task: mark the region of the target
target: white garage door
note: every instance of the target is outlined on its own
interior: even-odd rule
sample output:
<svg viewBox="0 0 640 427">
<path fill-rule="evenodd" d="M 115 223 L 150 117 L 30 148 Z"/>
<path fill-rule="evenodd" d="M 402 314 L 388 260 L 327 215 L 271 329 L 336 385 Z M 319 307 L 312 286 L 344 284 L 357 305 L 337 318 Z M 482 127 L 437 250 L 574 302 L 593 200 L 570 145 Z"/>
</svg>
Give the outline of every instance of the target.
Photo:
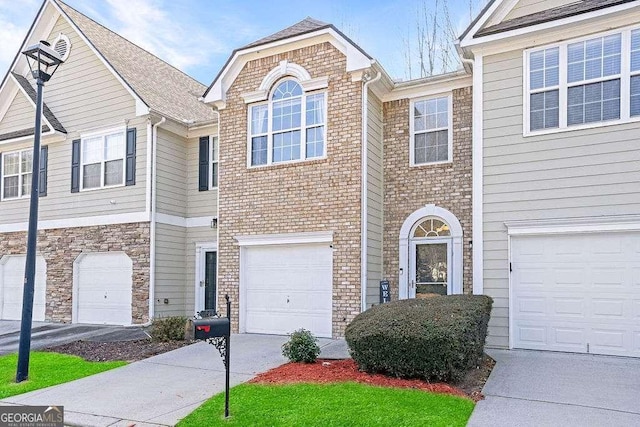
<svg viewBox="0 0 640 427">
<path fill-rule="evenodd" d="M 92 253 L 80 255 L 74 264 L 74 284 L 76 288 L 74 298 L 74 321 L 79 323 L 123 325 L 131 325 L 132 315 L 132 261 L 126 254 L 119 252 L 111 252 L 109 253 Z"/>
<path fill-rule="evenodd" d="M 326 244 L 261 246 L 246 248 L 243 258 L 243 295 L 245 303 L 245 330 L 250 333 L 287 334 L 297 329 L 304 328 L 321 337 L 331 337 L 332 329 L 332 249 Z"/>
<path fill-rule="evenodd" d="M 640 357 L 640 232 L 623 233 L 514 237 L 512 241 L 512 329 L 514 347 L 523 348 Z"/>
<path fill-rule="evenodd" d="M 1 301 L 0 306 L 1 313 L 0 318 L 4 320 L 20 320 L 22 315 L 23 287 L 25 270 L 26 256 L 22 255 L 16 255 L 14 256 L 5 256 L 0 261 L 0 297 Z M 46 283 L 46 262 L 42 256 L 36 255 L 36 271 L 34 291 L 34 301 L 32 317 L 33 321 L 45 321 Z"/>
</svg>

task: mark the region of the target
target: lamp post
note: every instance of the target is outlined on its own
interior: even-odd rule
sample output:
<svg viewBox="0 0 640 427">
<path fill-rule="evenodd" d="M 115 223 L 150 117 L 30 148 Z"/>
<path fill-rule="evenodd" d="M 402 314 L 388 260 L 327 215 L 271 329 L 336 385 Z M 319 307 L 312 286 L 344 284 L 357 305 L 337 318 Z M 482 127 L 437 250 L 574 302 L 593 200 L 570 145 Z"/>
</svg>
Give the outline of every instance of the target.
<svg viewBox="0 0 640 427">
<path fill-rule="evenodd" d="M 18 383 L 28 379 L 29 362 L 31 339 L 35 276 L 39 191 L 39 175 L 41 128 L 41 120 L 43 105 L 43 91 L 44 83 L 48 81 L 63 61 L 59 54 L 45 41 L 40 41 L 39 43 L 31 46 L 22 52 L 26 57 L 33 77 L 36 81 L 37 88 L 36 114 L 35 119 L 32 175 L 26 258 L 21 325 L 18 358 L 16 379 Z"/>
</svg>

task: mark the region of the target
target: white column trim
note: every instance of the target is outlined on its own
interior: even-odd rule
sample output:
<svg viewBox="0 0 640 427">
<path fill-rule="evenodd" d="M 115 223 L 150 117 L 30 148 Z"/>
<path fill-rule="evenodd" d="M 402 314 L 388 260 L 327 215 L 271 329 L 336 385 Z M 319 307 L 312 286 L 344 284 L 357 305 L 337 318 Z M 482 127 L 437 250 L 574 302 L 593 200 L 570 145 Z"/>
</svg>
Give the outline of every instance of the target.
<svg viewBox="0 0 640 427">
<path fill-rule="evenodd" d="M 472 179 L 473 183 L 472 196 L 472 206 L 473 264 L 473 294 L 483 294 L 483 193 L 483 57 L 477 54 L 474 59 L 473 82 L 473 86 L 472 153 Z"/>
</svg>

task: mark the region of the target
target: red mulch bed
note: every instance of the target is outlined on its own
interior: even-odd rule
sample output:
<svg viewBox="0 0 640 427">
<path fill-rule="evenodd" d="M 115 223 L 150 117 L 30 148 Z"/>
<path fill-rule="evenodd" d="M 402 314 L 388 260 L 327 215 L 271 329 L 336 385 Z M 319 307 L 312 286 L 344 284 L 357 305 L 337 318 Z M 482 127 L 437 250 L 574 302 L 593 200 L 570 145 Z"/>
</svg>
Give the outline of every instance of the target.
<svg viewBox="0 0 640 427">
<path fill-rule="evenodd" d="M 482 399 L 482 396 L 470 396 L 460 389 L 445 383 L 431 383 L 417 379 L 403 379 L 390 377 L 380 374 L 371 374 L 359 371 L 355 362 L 351 359 L 344 360 L 318 360 L 313 364 L 297 363 L 289 363 L 260 374 L 250 381 L 252 383 L 279 384 L 305 382 L 320 383 L 330 383 L 351 381 L 378 386 L 419 389 L 430 392 L 448 394 L 470 398 L 476 401 Z"/>
</svg>

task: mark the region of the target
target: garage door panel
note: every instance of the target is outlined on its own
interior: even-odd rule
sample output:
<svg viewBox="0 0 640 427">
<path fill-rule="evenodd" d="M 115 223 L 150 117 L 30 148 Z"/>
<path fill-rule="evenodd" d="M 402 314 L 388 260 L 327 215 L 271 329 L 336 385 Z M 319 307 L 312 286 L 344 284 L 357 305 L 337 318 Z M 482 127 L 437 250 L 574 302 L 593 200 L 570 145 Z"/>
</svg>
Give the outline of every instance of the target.
<svg viewBox="0 0 640 427">
<path fill-rule="evenodd" d="M 331 336 L 332 298 L 332 251 L 327 244 L 306 244 L 304 245 L 277 245 L 246 248 L 243 258 L 243 283 L 245 299 L 245 331 L 254 333 L 287 334 L 296 329 L 303 328 L 308 329 L 318 336 Z"/>
<path fill-rule="evenodd" d="M 22 309 L 26 256 L 22 255 L 10 255 L 0 261 L 0 318 L 7 320 L 20 320 L 22 316 Z M 44 259 L 41 255 L 36 255 L 36 272 L 34 284 L 34 302 L 32 315 L 34 321 L 45 321 L 46 293 L 46 263 Z"/>
<path fill-rule="evenodd" d="M 583 352 L 640 357 L 637 343 L 640 326 L 640 259 L 637 252 L 640 247 L 640 232 L 628 233 L 609 233 L 577 235 L 561 235 L 512 238 L 512 263 L 514 270 L 512 277 L 512 325 L 514 347 L 547 350 Z"/>
</svg>

